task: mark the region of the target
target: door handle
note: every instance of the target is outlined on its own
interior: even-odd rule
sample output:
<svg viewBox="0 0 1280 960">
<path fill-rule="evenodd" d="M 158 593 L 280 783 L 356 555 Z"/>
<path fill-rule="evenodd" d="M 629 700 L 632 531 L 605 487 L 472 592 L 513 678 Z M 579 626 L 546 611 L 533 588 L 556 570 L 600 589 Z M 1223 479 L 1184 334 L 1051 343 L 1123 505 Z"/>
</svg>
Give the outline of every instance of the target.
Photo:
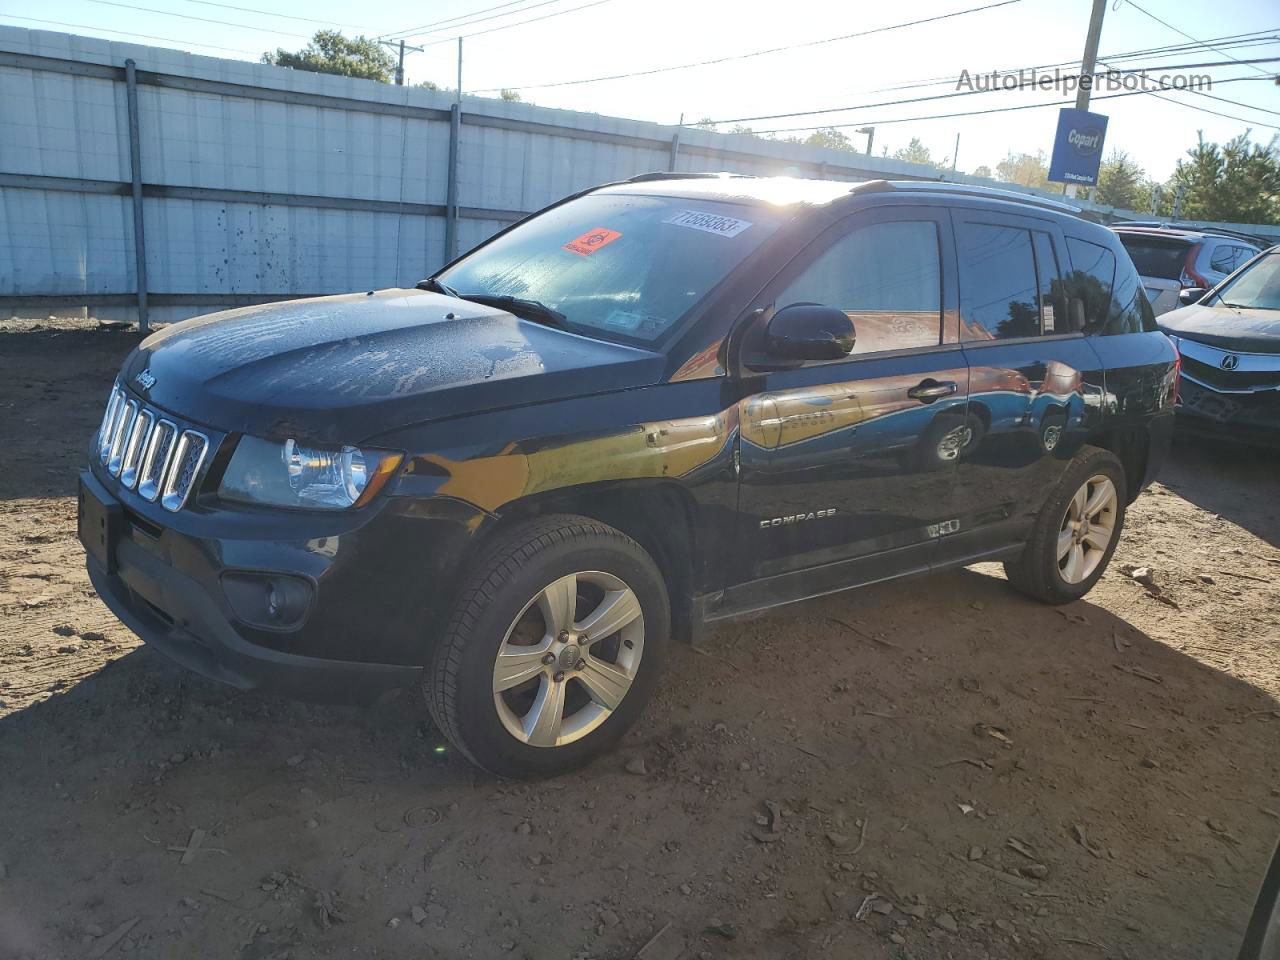
<svg viewBox="0 0 1280 960">
<path fill-rule="evenodd" d="M 908 390 L 907 394 L 910 398 L 918 400 L 923 403 L 930 403 L 942 397 L 953 395 L 958 392 L 958 384 L 953 381 L 938 381 L 931 378 L 927 378 Z"/>
</svg>

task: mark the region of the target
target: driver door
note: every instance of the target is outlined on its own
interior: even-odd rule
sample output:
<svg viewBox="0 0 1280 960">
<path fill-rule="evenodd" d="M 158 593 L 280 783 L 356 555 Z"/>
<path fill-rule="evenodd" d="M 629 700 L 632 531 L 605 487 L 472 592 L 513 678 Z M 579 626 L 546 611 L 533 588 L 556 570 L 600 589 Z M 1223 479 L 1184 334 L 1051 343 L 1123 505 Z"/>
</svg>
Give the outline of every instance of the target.
<svg viewBox="0 0 1280 960">
<path fill-rule="evenodd" d="M 857 213 L 816 240 L 764 291 L 754 306 L 767 309 L 804 301 L 841 308 L 854 322 L 857 342 L 848 358 L 759 373 L 748 381 L 749 394 L 740 402 L 739 571 L 729 604 L 747 609 L 930 568 L 939 538 L 948 535 L 954 523 L 953 487 L 957 460 L 965 454 L 968 368 L 958 342 L 958 305 L 950 225 L 945 210 L 892 206 Z"/>
</svg>

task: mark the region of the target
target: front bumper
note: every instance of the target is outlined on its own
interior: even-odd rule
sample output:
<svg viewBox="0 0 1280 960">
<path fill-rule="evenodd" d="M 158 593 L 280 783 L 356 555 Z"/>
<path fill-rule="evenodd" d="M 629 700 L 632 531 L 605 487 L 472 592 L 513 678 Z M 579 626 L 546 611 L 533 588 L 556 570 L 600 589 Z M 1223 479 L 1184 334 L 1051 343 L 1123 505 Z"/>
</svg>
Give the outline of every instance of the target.
<svg viewBox="0 0 1280 960">
<path fill-rule="evenodd" d="M 130 541 L 122 540 L 115 548 L 115 571 L 109 574 L 92 556 L 87 559 L 88 574 L 100 598 L 125 625 L 147 643 L 184 667 L 207 678 L 245 690 L 260 688 L 309 699 L 330 700 L 365 700 L 416 682 L 422 667 L 340 661 L 285 653 L 250 643 L 233 626 L 199 584 Z"/>
<path fill-rule="evenodd" d="M 1180 382 L 1177 421 L 1179 430 L 1258 446 L 1280 447 L 1280 390 L 1249 393 L 1221 392 L 1184 376 Z"/>
<path fill-rule="evenodd" d="M 139 497 L 95 465 L 82 473 L 82 537 L 88 545 L 87 568 L 95 589 L 112 612 L 142 639 L 192 671 L 241 689 L 264 689 L 309 699 L 365 700 L 418 680 L 447 612 L 453 584 L 471 533 L 478 529 L 478 512 L 454 500 L 384 497 L 362 510 L 328 514 L 226 508 L 207 496 L 196 496 L 186 508 L 173 513 Z M 243 595 L 232 590 L 231 580 L 254 582 L 283 579 L 306 586 L 307 605 L 297 618 L 275 628 L 246 617 Z M 110 533 L 88 536 L 90 527 Z"/>
</svg>

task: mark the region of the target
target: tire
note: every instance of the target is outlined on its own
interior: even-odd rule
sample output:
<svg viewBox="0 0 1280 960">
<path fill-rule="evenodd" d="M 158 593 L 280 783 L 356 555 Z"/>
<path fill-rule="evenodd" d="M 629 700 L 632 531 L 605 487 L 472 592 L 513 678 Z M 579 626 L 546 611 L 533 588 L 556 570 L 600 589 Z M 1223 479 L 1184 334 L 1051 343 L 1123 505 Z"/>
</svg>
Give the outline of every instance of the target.
<svg viewBox="0 0 1280 960">
<path fill-rule="evenodd" d="M 653 559 L 633 539 L 606 525 L 578 515 L 552 515 L 515 526 L 486 549 L 463 583 L 451 617 L 423 678 L 424 693 L 432 718 L 454 746 L 477 766 L 506 779 L 546 777 L 572 770 L 610 749 L 638 717 L 656 686 L 670 635 L 670 610 L 666 585 Z M 620 629 L 602 632 L 626 619 Z M 552 725 L 558 703 L 560 722 Z M 591 637 L 593 623 L 602 631 Z"/>
<path fill-rule="evenodd" d="M 1024 594 L 1049 604 L 1065 604 L 1084 596 L 1103 574 L 1115 550 L 1123 529 L 1127 487 L 1123 466 L 1113 453 L 1086 445 L 1080 452 L 1045 502 L 1034 524 L 1031 536 L 1019 557 L 1003 565 L 1011 585 Z M 1099 496 L 1097 512 L 1087 525 L 1072 519 L 1083 504 L 1087 511 L 1094 506 L 1094 495 Z M 1109 510 L 1102 501 L 1107 489 L 1102 481 L 1110 483 L 1114 501 Z M 1100 545 L 1100 530 L 1110 530 L 1105 546 Z M 1075 566 L 1078 547 L 1081 566 Z M 1063 544 L 1069 545 L 1065 556 L 1061 553 Z"/>
</svg>

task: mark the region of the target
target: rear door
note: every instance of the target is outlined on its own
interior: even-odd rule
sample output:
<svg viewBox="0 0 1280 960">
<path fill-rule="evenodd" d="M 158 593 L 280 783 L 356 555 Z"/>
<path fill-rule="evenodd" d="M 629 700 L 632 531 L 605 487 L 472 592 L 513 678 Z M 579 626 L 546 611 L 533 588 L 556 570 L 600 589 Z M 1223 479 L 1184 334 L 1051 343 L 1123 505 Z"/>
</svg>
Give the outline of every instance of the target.
<svg viewBox="0 0 1280 960">
<path fill-rule="evenodd" d="M 969 419 L 975 422 L 975 438 L 959 462 L 956 495 L 958 531 L 942 543 L 940 562 L 954 563 L 998 549 L 1020 545 L 1046 496 L 1101 413 L 1105 385 L 1100 360 L 1084 334 L 1083 303 L 1072 303 L 1065 240 L 1056 221 L 970 208 L 952 210 L 957 250 L 961 341 L 970 369 Z"/>
<path fill-rule="evenodd" d="M 841 308 L 854 320 L 857 340 L 853 353 L 845 360 L 810 364 L 758 376 L 740 406 L 740 580 L 758 582 L 734 606 L 809 595 L 927 567 L 953 513 L 951 500 L 957 454 L 962 445 L 968 373 L 957 339 L 954 277 L 949 224 L 944 209 L 893 206 L 857 213 L 816 240 L 756 300 L 759 308 L 811 301 Z"/>
</svg>

